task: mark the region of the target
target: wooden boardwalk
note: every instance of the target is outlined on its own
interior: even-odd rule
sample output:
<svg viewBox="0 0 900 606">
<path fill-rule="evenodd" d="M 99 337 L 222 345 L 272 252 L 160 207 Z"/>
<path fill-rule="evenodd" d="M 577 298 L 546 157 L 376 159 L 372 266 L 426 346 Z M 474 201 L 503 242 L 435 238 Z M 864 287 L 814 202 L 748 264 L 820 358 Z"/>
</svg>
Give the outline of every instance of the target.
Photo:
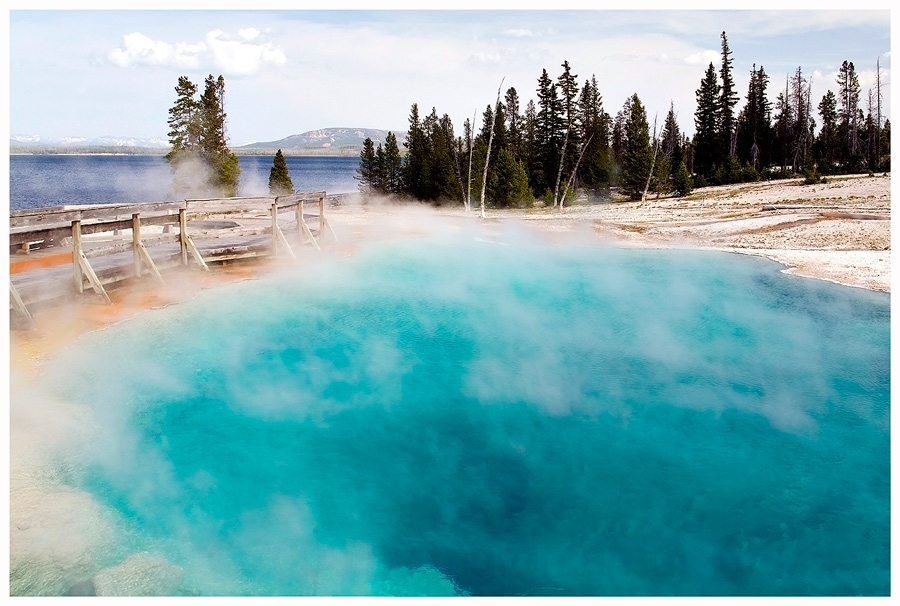
<svg viewBox="0 0 900 606">
<path fill-rule="evenodd" d="M 191 264 L 206 272 L 211 264 L 260 257 L 294 257 L 296 248 L 306 245 L 319 249 L 321 240 L 336 237 L 325 215 L 326 192 L 322 191 L 278 196 L 193 200 L 158 203 L 66 206 L 10 212 L 10 293 L 11 327 L 30 328 L 34 326 L 29 308 L 91 294 L 109 303 L 108 289 L 120 283 L 140 279 L 150 279 L 164 283 L 166 270 Z"/>
</svg>

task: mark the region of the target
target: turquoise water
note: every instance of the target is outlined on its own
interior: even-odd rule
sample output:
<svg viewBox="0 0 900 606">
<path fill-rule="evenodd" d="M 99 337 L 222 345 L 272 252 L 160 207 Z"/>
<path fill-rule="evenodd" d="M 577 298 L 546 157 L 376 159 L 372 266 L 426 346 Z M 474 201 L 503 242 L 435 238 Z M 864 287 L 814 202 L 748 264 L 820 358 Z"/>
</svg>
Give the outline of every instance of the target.
<svg viewBox="0 0 900 606">
<path fill-rule="evenodd" d="M 162 555 L 185 571 L 177 593 L 259 595 L 849 595 L 890 593 L 889 296 L 780 274 L 770 261 L 720 253 L 494 244 L 449 238 L 372 244 L 353 256 L 205 292 L 194 300 L 88 336 L 59 365 L 66 397 L 90 406 L 101 432 L 72 478 L 118 515 L 118 545 L 107 566 L 138 550 Z"/>
</svg>

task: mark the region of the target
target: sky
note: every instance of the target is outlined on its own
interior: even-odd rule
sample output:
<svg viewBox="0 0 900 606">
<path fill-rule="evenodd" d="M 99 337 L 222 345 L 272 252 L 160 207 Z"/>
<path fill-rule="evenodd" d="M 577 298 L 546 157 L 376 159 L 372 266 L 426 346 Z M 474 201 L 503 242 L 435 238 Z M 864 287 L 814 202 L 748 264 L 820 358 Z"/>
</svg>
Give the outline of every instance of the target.
<svg viewBox="0 0 900 606">
<path fill-rule="evenodd" d="M 718 71 L 721 63 L 721 32 L 725 31 L 733 62 L 733 76 L 743 105 L 751 68 L 762 65 L 770 79 L 768 95 L 772 102 L 798 66 L 811 81 L 815 106 L 829 88 L 837 92 L 835 76 L 843 60 L 852 61 L 859 76 L 863 111 L 869 88 L 875 93 L 876 60 L 881 60 L 883 114 L 890 117 L 890 13 L 886 8 L 846 11 L 777 10 L 773 11 L 547 10 L 207 10 L 192 2 L 200 10 L 27 10 L 21 1 L 9 11 L 9 134 L 48 138 L 109 136 L 166 139 L 168 109 L 174 103 L 177 78 L 184 75 L 200 86 L 208 74 L 225 76 L 227 127 L 230 146 L 274 140 L 320 128 L 351 127 L 406 131 L 411 105 L 416 102 L 423 117 L 434 107 L 439 115 L 449 114 L 458 135 L 467 117 L 480 126 L 482 111 L 495 101 L 498 88 L 516 87 L 523 110 L 529 100 L 536 100 L 537 82 L 544 68 L 555 81 L 567 60 L 581 83 L 595 75 L 606 111 L 613 117 L 633 93 L 639 95 L 651 122 L 656 115 L 661 125 L 672 103 L 682 131 L 692 135 L 697 90 L 710 61 Z M 462 3 L 458 6 L 499 6 L 503 4 Z"/>
</svg>

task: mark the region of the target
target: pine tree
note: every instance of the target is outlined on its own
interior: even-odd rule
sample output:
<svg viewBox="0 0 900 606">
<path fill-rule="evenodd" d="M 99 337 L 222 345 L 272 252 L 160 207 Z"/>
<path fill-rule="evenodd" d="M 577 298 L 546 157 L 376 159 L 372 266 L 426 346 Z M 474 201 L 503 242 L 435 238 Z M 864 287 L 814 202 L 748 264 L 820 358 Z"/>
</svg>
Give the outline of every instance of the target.
<svg viewBox="0 0 900 606">
<path fill-rule="evenodd" d="M 241 172 L 239 158 L 227 148 L 226 119 L 224 108 L 225 80 L 221 75 L 217 78 L 210 75 L 205 80 L 205 89 L 199 100 L 192 99 L 198 88 L 185 77 L 180 77 L 176 89 L 178 97 L 175 104 L 169 111 L 170 141 L 172 148 L 167 157 L 176 174 L 173 194 L 184 193 L 191 195 L 219 195 L 236 196 Z M 188 166 L 187 159 L 198 163 L 205 175 L 198 180 L 195 174 L 196 168 Z"/>
<path fill-rule="evenodd" d="M 682 161 L 682 155 L 681 142 L 682 138 L 677 120 L 677 116 L 674 110 L 674 102 L 670 101 L 670 107 L 665 120 L 661 137 L 661 147 L 670 168 L 677 168 Z"/>
<path fill-rule="evenodd" d="M 792 131 L 791 127 L 794 122 L 793 109 L 789 101 L 786 82 L 785 90 L 779 93 L 775 103 L 776 114 L 775 119 L 774 145 L 777 156 L 773 160 L 780 162 L 783 174 L 786 171 L 792 157 L 791 153 L 792 135 Z"/>
<path fill-rule="evenodd" d="M 270 169 L 269 182 L 269 193 L 276 195 L 284 195 L 293 193 L 293 184 L 289 172 L 286 161 L 281 149 L 278 149 L 274 158 L 272 168 Z"/>
<path fill-rule="evenodd" d="M 380 185 L 384 192 L 390 194 L 398 194 L 402 192 L 402 180 L 401 176 L 402 164 L 402 160 L 396 137 L 392 132 L 388 132 L 386 137 L 384 146 L 383 159 L 379 166 L 380 179 Z"/>
<path fill-rule="evenodd" d="M 545 182 L 541 167 L 540 149 L 538 139 L 537 116 L 537 110 L 533 100 L 529 100 L 523 118 L 523 133 L 520 154 L 524 162 L 532 191 L 541 191 L 541 185 Z"/>
<path fill-rule="evenodd" d="M 168 134 L 170 144 L 173 148 L 166 156 L 167 160 L 173 161 L 179 153 L 197 151 L 199 144 L 199 104 L 195 98 L 198 88 L 186 76 L 180 76 L 175 89 L 177 98 L 173 107 L 168 110 L 169 116 L 168 123 L 170 130 Z"/>
<path fill-rule="evenodd" d="M 717 153 L 719 137 L 718 139 L 719 114 L 718 109 L 720 90 L 716 77 L 714 66 L 710 63 L 699 88 L 696 92 L 697 108 L 695 112 L 695 134 L 693 140 L 693 160 L 694 170 L 697 174 L 708 178 L 712 176 L 714 166 L 719 160 Z"/>
<path fill-rule="evenodd" d="M 562 106 L 558 97 L 557 88 L 544 68 L 538 82 L 537 95 L 538 99 L 537 108 L 536 133 L 539 163 L 538 168 L 542 180 L 538 183 L 539 191 L 552 191 L 556 180 L 565 128 L 565 123 L 562 113 Z"/>
<path fill-rule="evenodd" d="M 581 139 L 580 135 L 579 114 L 577 101 L 579 90 L 577 82 L 577 75 L 572 74 L 567 60 L 562 64 L 563 72 L 557 79 L 557 86 L 559 90 L 560 116 L 563 127 L 563 139 L 560 163 L 557 169 L 554 191 L 559 195 L 560 183 L 568 179 L 568 175 L 573 169 L 579 154 Z"/>
<path fill-rule="evenodd" d="M 755 64 L 750 74 L 746 103 L 738 117 L 736 153 L 740 162 L 751 165 L 756 171 L 768 166 L 771 155 L 772 137 L 771 112 L 771 104 L 768 100 L 766 91 L 769 79 L 762 66 L 757 70 Z"/>
<path fill-rule="evenodd" d="M 419 118 L 418 105 L 414 103 L 411 108 L 409 119 L 409 127 L 405 144 L 407 151 L 402 170 L 403 191 L 414 198 L 421 200 L 423 192 L 422 181 L 422 173 L 425 161 L 426 147 L 425 135 Z"/>
<path fill-rule="evenodd" d="M 373 140 L 367 136 L 363 143 L 363 148 L 360 153 L 360 164 L 355 177 L 359 182 L 359 188 L 362 194 L 370 194 L 376 192 L 376 184 L 378 169 L 376 162 L 376 154 Z M 270 190 L 271 188 L 271 175 L 270 177 Z"/>
<path fill-rule="evenodd" d="M 850 164 L 857 162 L 858 158 L 859 103 L 860 87 L 853 63 L 845 60 L 838 71 L 837 80 L 840 105 L 839 113 L 841 133 L 844 141 L 843 158 L 844 162 Z"/>
<path fill-rule="evenodd" d="M 685 163 L 681 162 L 675 172 L 673 179 L 673 188 L 677 195 L 681 197 L 689 195 L 693 189 L 693 182 L 689 171 Z"/>
<path fill-rule="evenodd" d="M 505 104 L 506 116 L 508 148 L 517 159 L 521 160 L 522 130 L 522 117 L 520 114 L 520 103 L 516 88 L 510 87 L 507 91 L 504 98 Z"/>
<path fill-rule="evenodd" d="M 720 69 L 720 75 L 722 82 L 720 90 L 719 107 L 719 122 L 718 126 L 719 142 L 719 155 L 723 158 L 728 155 L 735 155 L 735 126 L 734 109 L 740 97 L 735 89 L 732 73 L 732 58 L 724 30 L 721 34 L 722 46 L 722 65 Z"/>
<path fill-rule="evenodd" d="M 586 144 L 578 172 L 578 176 L 583 187 L 590 189 L 597 189 L 603 187 L 608 187 L 611 175 L 609 142 L 610 136 L 610 116 L 603 110 L 602 100 L 597 84 L 596 77 L 592 76 L 591 80 L 585 81 L 579 101 L 581 128 L 581 138 Z"/>
<path fill-rule="evenodd" d="M 219 161 L 219 165 L 216 172 L 218 190 L 226 197 L 234 197 L 238 195 L 238 187 L 241 170 L 238 156 L 234 152 L 227 151 Z"/>
<path fill-rule="evenodd" d="M 818 105 L 818 111 L 823 125 L 815 143 L 815 156 L 820 164 L 820 171 L 824 174 L 831 174 L 838 157 L 840 143 L 838 129 L 838 122 L 837 99 L 832 90 L 828 90 Z"/>
<path fill-rule="evenodd" d="M 534 196 L 528 184 L 528 179 L 524 166 L 514 156 L 510 150 L 500 149 L 495 164 L 493 176 L 489 182 L 488 193 L 493 205 L 499 207 L 505 207 L 518 206 L 522 203 L 529 204 L 533 201 Z"/>
<path fill-rule="evenodd" d="M 630 99 L 629 105 L 628 120 L 625 125 L 625 141 L 622 156 L 622 171 L 621 178 L 623 191 L 633 199 L 640 199 L 651 171 L 652 151 L 650 140 L 649 126 L 644 108 L 636 92 Z"/>
</svg>

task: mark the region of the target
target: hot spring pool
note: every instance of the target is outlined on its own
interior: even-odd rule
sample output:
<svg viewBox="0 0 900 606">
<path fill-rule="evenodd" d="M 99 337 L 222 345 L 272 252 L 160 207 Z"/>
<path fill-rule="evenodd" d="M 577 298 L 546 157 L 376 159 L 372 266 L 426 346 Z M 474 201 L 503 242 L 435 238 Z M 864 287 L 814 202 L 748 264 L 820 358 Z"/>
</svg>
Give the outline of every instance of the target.
<svg viewBox="0 0 900 606">
<path fill-rule="evenodd" d="M 94 569 L 116 566 L 137 552 L 161 559 L 179 573 L 157 592 L 194 595 L 888 595 L 890 591 L 889 296 L 781 274 L 775 262 L 722 253 L 615 249 L 591 246 L 502 245 L 449 238 L 373 243 L 354 256 L 203 292 L 196 299 L 84 337 L 51 364 L 45 388 L 87 409 L 95 432 L 66 470 L 67 483 L 91 493 L 115 525 L 114 545 Z"/>
</svg>

